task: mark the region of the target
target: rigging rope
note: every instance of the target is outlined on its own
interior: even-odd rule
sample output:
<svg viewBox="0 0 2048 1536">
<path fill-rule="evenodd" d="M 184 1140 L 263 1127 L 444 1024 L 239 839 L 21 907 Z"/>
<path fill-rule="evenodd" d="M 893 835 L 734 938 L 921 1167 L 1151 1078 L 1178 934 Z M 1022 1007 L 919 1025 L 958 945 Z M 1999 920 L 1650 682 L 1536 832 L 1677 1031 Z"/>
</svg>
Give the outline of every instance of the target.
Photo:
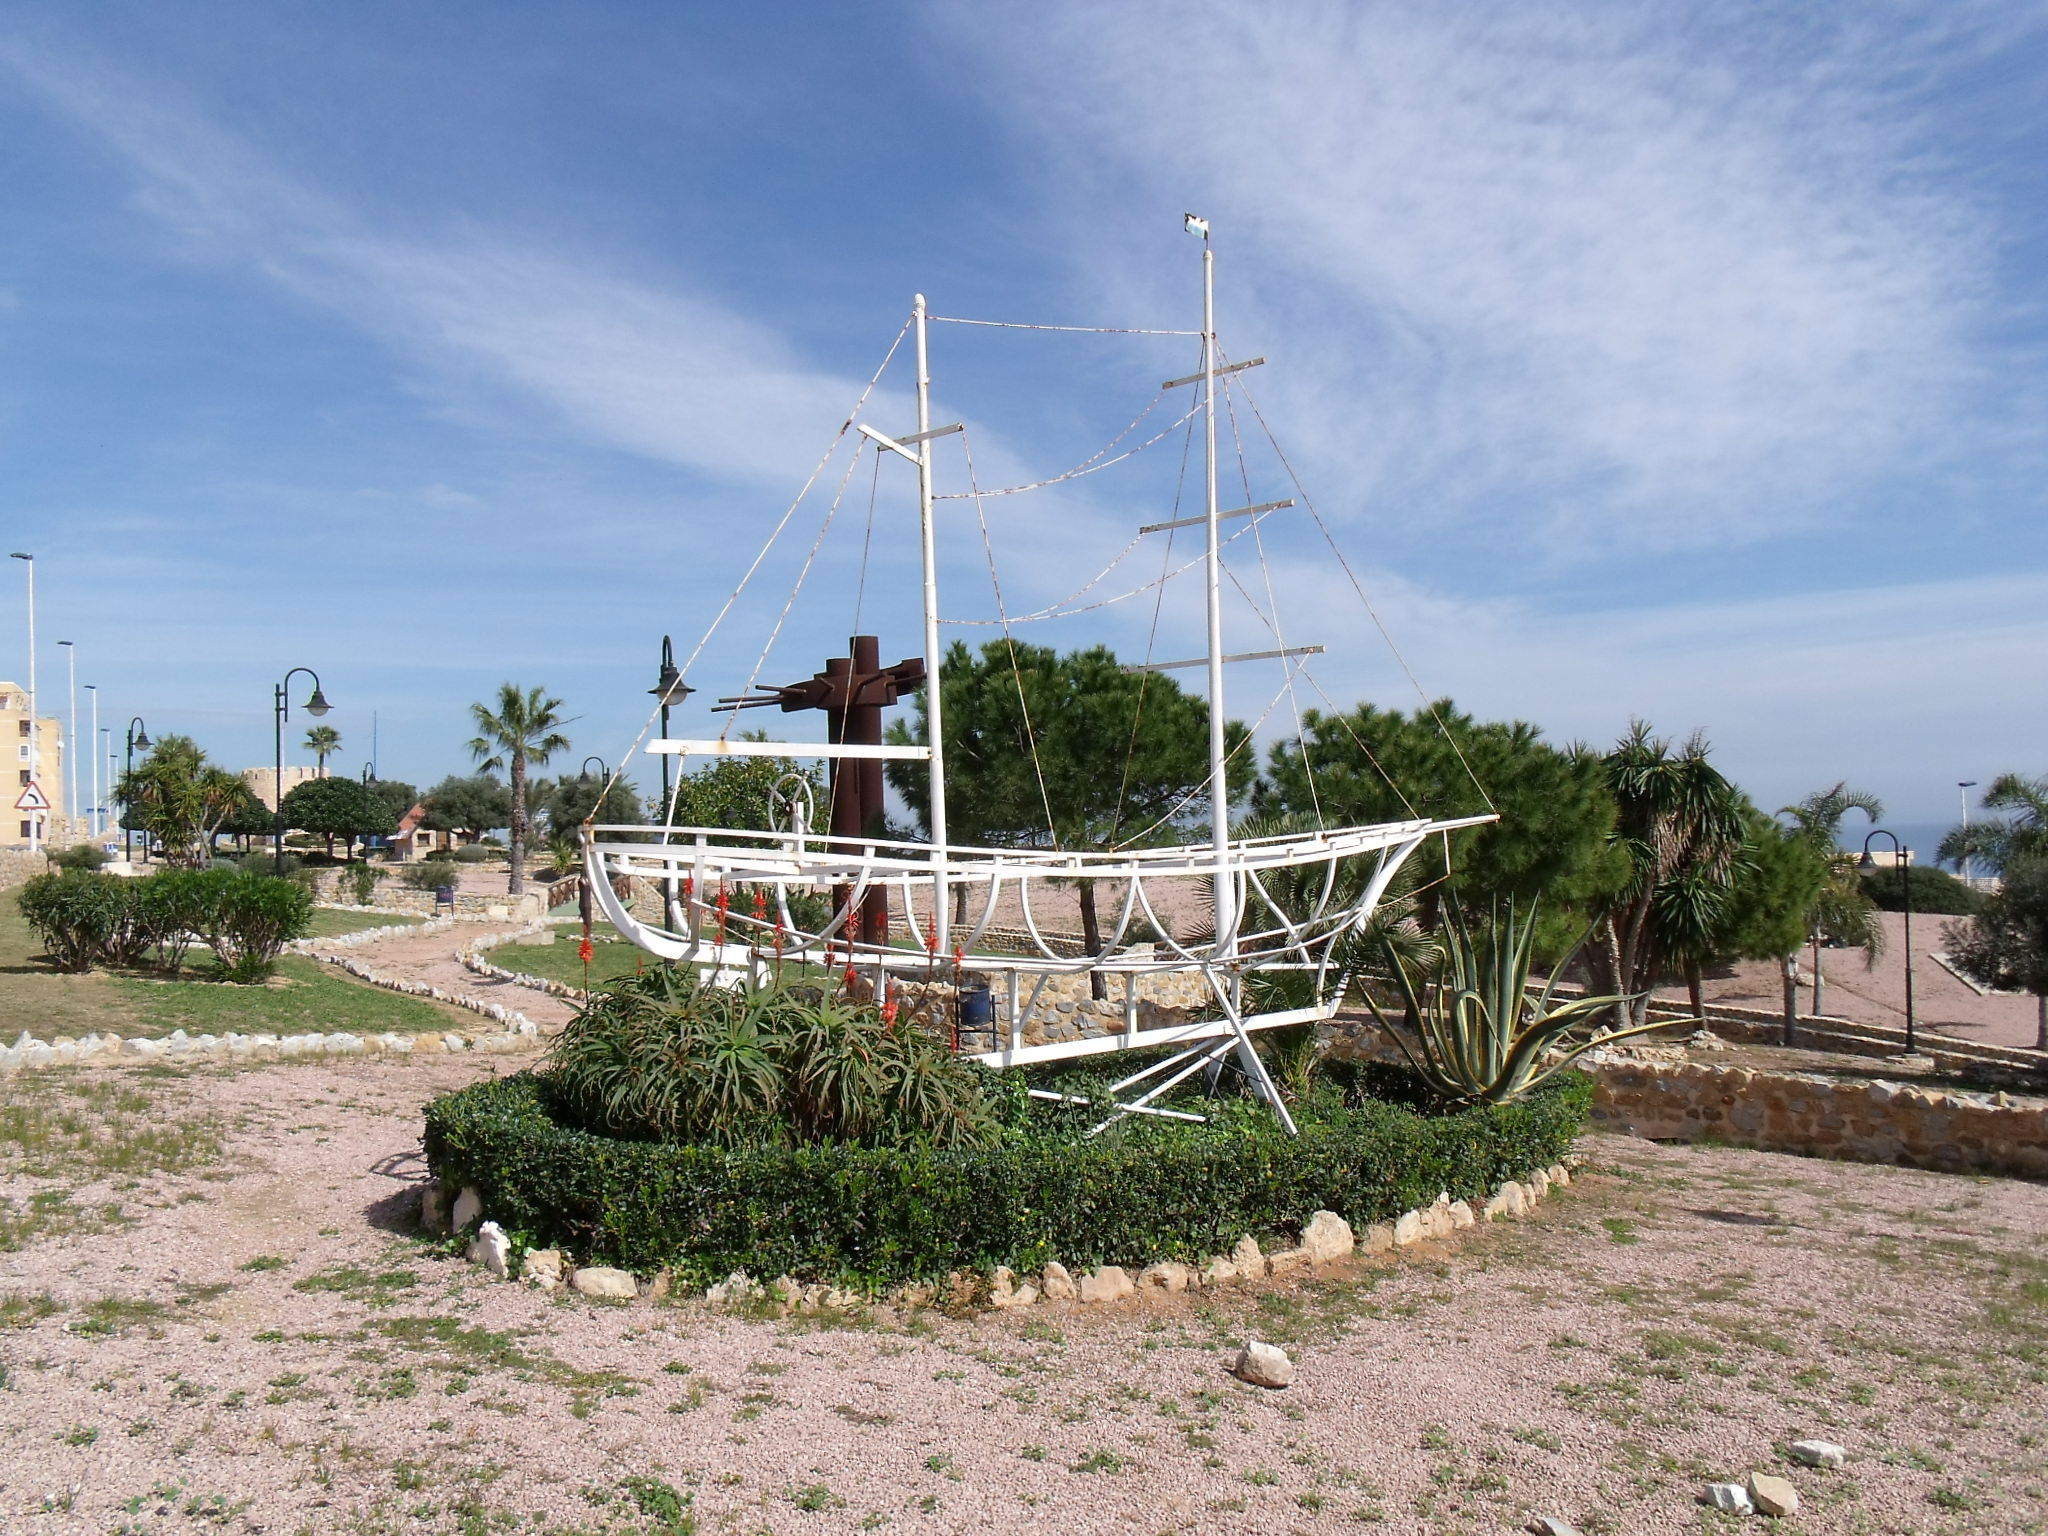
<svg viewBox="0 0 2048 1536">
<path fill-rule="evenodd" d="M 1061 325 L 1002 321 L 928 315 L 928 320 L 933 323 L 945 323 L 984 327 L 1042 331 L 1118 335 L 1174 336 L 1200 336 L 1200 331 Z"/>
<path fill-rule="evenodd" d="M 1165 397 L 1163 389 L 1131 423 L 1095 454 L 1072 469 L 1036 482 L 978 492 L 983 497 L 1007 496 L 1045 488 L 1103 470 L 1128 459 L 1158 443 L 1184 422 L 1191 421 L 1199 408 L 1199 402 L 1182 417 L 1163 428 L 1151 438 L 1107 460 L 1102 458 L 1139 427 Z M 967 493 L 949 493 L 935 497 L 935 500 L 965 499 Z"/>
</svg>

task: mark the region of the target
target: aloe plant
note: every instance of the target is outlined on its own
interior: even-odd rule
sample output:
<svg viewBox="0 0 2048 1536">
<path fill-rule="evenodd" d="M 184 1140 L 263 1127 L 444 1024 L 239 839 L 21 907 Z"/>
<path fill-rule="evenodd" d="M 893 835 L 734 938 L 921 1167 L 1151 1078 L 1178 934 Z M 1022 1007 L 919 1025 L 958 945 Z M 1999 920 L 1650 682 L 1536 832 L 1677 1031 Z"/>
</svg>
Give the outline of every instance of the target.
<svg viewBox="0 0 2048 1536">
<path fill-rule="evenodd" d="M 1612 996 L 1556 998 L 1557 978 L 1569 962 L 1559 963 L 1537 993 L 1529 990 L 1535 910 L 1519 918 L 1511 901 L 1503 916 L 1497 905 L 1477 936 L 1454 907 L 1449 908 L 1433 959 L 1424 960 L 1391 943 L 1383 945 L 1388 968 L 1403 1005 L 1400 1022 L 1391 1021 L 1367 990 L 1366 1004 L 1431 1090 L 1443 1099 L 1461 1105 L 1504 1102 L 1523 1095 L 1590 1048 L 1666 1026 L 1646 1023 L 1570 1040 L 1570 1034 L 1625 998 Z"/>
</svg>

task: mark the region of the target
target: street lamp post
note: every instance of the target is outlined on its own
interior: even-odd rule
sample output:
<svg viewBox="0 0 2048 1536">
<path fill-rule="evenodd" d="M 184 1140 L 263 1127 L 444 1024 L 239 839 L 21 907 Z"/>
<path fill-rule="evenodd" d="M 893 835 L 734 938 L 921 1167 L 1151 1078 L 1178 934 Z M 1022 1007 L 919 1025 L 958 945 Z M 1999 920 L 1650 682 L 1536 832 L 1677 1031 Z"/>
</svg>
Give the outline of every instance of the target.
<svg viewBox="0 0 2048 1536">
<path fill-rule="evenodd" d="M 124 768 L 124 780 L 132 777 L 134 754 L 137 748 L 148 751 L 151 745 L 144 723 L 138 715 L 131 718 L 126 735 L 126 752 Z M 126 825 L 130 817 L 123 814 L 124 861 L 133 862 L 132 833 Z M 145 843 L 145 857 L 148 848 Z"/>
<path fill-rule="evenodd" d="M 1906 1055 L 1916 1054 L 1916 1027 L 1911 922 L 1910 850 L 1904 849 L 1896 835 L 1887 829 L 1877 828 L 1866 835 L 1860 869 L 1867 871 L 1877 866 L 1870 850 L 1871 841 L 1878 836 L 1884 836 L 1891 840 L 1895 861 L 1899 869 L 1904 919 L 1906 1039 Z"/>
<path fill-rule="evenodd" d="M 661 661 L 656 687 L 648 691 L 659 699 L 661 734 L 665 741 L 669 732 L 669 716 L 672 703 L 679 702 L 695 690 L 684 682 L 674 660 L 671 636 L 663 635 Z M 672 878 L 664 881 L 664 924 L 672 933 L 681 927 L 676 905 L 677 882 Z M 661 786 L 663 822 L 666 826 L 672 819 L 670 754 L 664 751 L 661 755 Z"/>
<path fill-rule="evenodd" d="M 593 920 L 593 900 L 589 873 L 586 868 L 579 881 L 579 916 L 586 938 Z M 585 758 L 579 770 L 579 778 L 588 781 L 590 764 L 596 762 L 600 789 L 598 801 L 594 803 L 590 814 L 594 818 L 603 801 L 609 778 L 609 771 L 602 757 L 592 755 Z"/>
<path fill-rule="evenodd" d="M 67 786 L 67 818 L 71 823 L 75 832 L 79 811 L 77 760 L 77 713 L 76 646 L 71 640 L 59 640 L 58 645 L 66 650 L 68 671 L 68 724 L 62 757 Z"/>
<path fill-rule="evenodd" d="M 1960 868 L 1959 872 L 1966 883 L 1970 882 L 1970 860 L 1967 847 L 1967 835 L 1970 823 L 1967 795 L 1967 789 L 1977 786 L 1978 781 L 1958 781 L 1959 798 L 1961 813 L 1961 824 L 1964 835 L 1964 851 L 1959 862 Z"/>
<path fill-rule="evenodd" d="M 289 719 L 288 685 L 292 676 L 304 671 L 313 681 L 313 692 L 303 706 L 307 714 L 317 718 L 324 716 L 332 708 L 324 696 L 317 673 L 307 667 L 294 667 L 287 672 L 274 690 L 275 744 L 275 785 L 276 805 L 274 809 L 274 873 L 281 876 L 283 872 L 283 835 L 282 802 L 284 795 L 282 784 L 284 726 Z"/>
<path fill-rule="evenodd" d="M 35 580 L 34 555 L 26 552 L 12 552 L 9 557 L 26 562 L 27 574 L 29 741 L 30 772 L 32 781 L 40 769 L 39 709 L 37 691 Z M 39 849 L 43 813 L 32 810 L 29 814 L 30 837 L 29 848 L 31 854 Z"/>
<path fill-rule="evenodd" d="M 90 696 L 91 734 L 87 744 L 87 751 L 91 761 L 90 787 L 91 799 L 88 817 L 89 836 L 96 840 L 104 834 L 101 818 L 100 764 L 98 746 L 100 739 L 100 728 L 98 722 L 98 702 L 96 685 L 86 684 L 86 690 Z"/>
</svg>

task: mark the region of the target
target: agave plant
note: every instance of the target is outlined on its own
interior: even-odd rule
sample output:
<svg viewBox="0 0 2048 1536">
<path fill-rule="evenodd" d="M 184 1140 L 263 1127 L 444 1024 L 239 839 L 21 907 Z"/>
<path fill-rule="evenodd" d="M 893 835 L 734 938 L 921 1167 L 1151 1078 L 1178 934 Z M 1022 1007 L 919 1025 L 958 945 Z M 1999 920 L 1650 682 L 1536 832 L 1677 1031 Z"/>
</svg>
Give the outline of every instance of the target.
<svg viewBox="0 0 2048 1536">
<path fill-rule="evenodd" d="M 1533 996 L 1528 989 L 1536 911 L 1519 918 L 1511 901 L 1504 916 L 1497 905 L 1476 937 L 1456 907 L 1449 904 L 1434 963 L 1422 964 L 1390 942 L 1382 948 L 1403 1008 L 1399 1021 L 1390 1020 L 1368 991 L 1367 1006 L 1429 1088 L 1443 1100 L 1462 1105 L 1506 1102 L 1528 1092 L 1589 1048 L 1666 1026 L 1645 1023 L 1571 1040 L 1570 1033 L 1627 998 L 1607 996 L 1558 999 L 1556 978 L 1569 966 L 1569 955 Z"/>
</svg>

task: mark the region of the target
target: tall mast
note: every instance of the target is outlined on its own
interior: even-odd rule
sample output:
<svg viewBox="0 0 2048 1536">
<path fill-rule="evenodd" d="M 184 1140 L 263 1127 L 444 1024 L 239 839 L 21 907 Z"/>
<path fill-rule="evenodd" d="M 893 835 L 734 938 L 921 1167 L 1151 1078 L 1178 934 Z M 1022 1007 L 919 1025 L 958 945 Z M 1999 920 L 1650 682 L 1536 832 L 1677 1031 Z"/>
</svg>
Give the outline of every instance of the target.
<svg viewBox="0 0 2048 1536">
<path fill-rule="evenodd" d="M 1226 745 L 1221 605 L 1215 384 L 1216 380 L 1216 337 L 1214 316 L 1213 257 L 1207 225 L 1203 222 L 1203 364 L 1206 543 L 1204 560 L 1207 620 L 1207 656 L 1212 843 L 1216 860 L 1213 887 L 1218 959 L 1234 952 L 1234 888 L 1225 864 L 1229 842 L 1229 801 L 1226 777 Z"/>
<path fill-rule="evenodd" d="M 932 927 L 934 953 L 942 958 L 950 953 L 947 835 L 942 712 L 941 663 L 934 526 L 933 447 L 930 414 L 930 384 L 927 347 L 927 311 L 925 295 L 915 295 L 916 368 L 919 507 L 922 565 L 925 680 L 929 758 L 929 827 L 934 881 Z"/>
</svg>

